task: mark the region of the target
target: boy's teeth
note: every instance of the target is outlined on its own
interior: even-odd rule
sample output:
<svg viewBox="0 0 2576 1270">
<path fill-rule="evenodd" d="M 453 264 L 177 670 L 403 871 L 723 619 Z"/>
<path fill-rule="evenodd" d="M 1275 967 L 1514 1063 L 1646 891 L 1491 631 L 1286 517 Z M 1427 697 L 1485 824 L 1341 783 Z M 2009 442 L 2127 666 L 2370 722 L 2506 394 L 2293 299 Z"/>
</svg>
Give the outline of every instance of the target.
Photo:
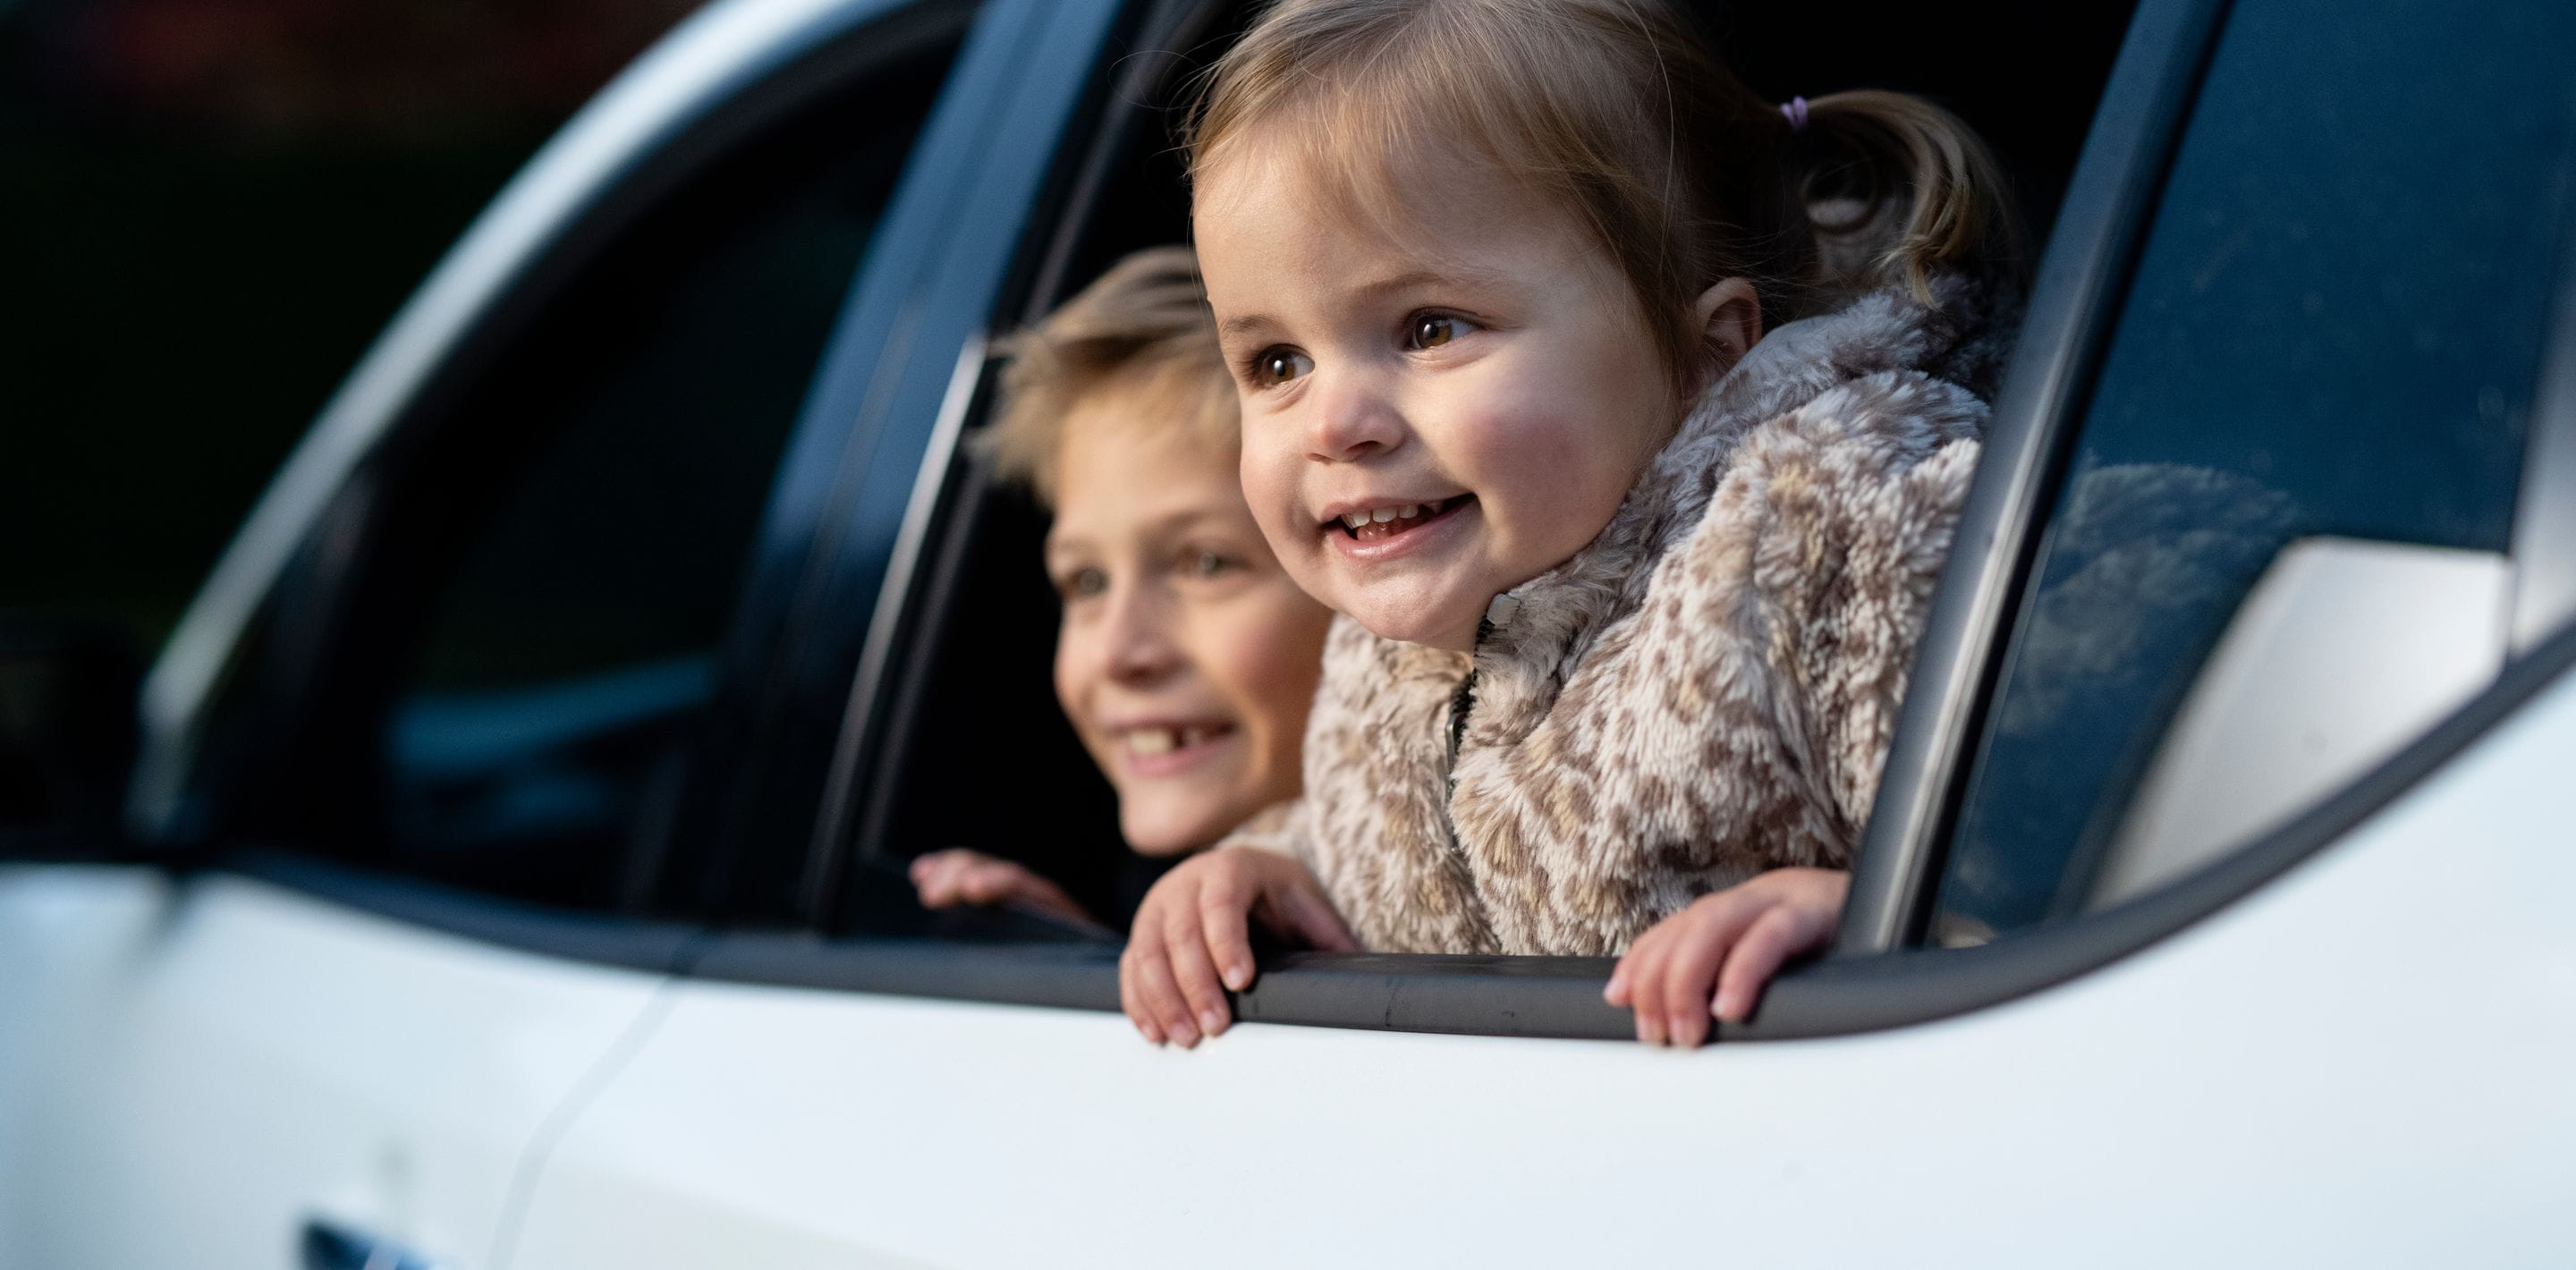
<svg viewBox="0 0 2576 1270">
<path fill-rule="evenodd" d="M 1360 512 L 1343 515 L 1342 519 L 1348 528 L 1356 530 L 1372 522 L 1370 513 Z"/>
<path fill-rule="evenodd" d="M 1173 730 L 1164 728 L 1146 728 L 1130 731 L 1128 739 L 1129 747 L 1138 753 L 1146 755 L 1158 755 L 1168 753 L 1178 747 L 1179 741 Z"/>
</svg>

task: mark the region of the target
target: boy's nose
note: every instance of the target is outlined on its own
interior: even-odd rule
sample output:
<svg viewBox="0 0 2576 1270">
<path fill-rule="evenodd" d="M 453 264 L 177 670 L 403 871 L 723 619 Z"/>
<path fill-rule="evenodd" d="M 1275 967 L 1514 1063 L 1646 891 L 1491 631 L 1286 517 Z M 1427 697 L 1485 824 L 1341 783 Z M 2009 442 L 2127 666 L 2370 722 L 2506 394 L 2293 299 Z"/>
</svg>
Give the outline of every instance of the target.
<svg viewBox="0 0 2576 1270">
<path fill-rule="evenodd" d="M 1104 635 L 1107 670 L 1113 678 L 1126 682 L 1148 681 L 1166 675 L 1179 664 L 1179 653 L 1170 628 L 1171 613 L 1154 586 L 1129 586 L 1117 589 L 1110 598 L 1111 605 Z"/>
</svg>

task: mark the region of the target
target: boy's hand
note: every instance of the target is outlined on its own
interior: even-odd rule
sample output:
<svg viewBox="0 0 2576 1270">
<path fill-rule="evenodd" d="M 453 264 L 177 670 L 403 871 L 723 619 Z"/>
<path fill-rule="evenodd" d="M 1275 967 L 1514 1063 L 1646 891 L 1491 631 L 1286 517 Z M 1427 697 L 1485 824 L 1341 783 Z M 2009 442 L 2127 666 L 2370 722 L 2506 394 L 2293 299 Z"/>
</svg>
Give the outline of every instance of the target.
<svg viewBox="0 0 2576 1270">
<path fill-rule="evenodd" d="M 1080 905 L 1054 883 L 1022 865 L 968 849 L 957 848 L 930 852 L 913 859 L 908 871 L 922 905 L 933 910 L 965 904 L 984 906 L 1010 906 L 1037 911 L 1082 926 L 1097 926 Z"/>
<path fill-rule="evenodd" d="M 1156 1045 L 1174 1041 L 1185 1048 L 1223 1032 L 1231 1020 L 1225 992 L 1249 987 L 1254 969 L 1247 918 L 1258 918 L 1272 933 L 1328 951 L 1357 951 L 1358 945 L 1304 865 L 1293 857 L 1264 849 L 1238 846 L 1207 850 L 1172 869 L 1151 888 L 1140 907 L 1120 967 L 1121 1004 L 1139 1032 Z"/>
<path fill-rule="evenodd" d="M 1637 1039 L 1648 1044 L 1698 1045 L 1709 1036 L 1712 1017 L 1732 1023 L 1745 1020 L 1766 983 L 1789 959 L 1821 949 L 1835 933 L 1849 883 L 1848 872 L 1813 868 L 1783 868 L 1766 872 L 1734 887 L 1705 896 L 1646 931 L 1621 958 L 1603 994 L 1610 1005 L 1634 1007 Z"/>
</svg>

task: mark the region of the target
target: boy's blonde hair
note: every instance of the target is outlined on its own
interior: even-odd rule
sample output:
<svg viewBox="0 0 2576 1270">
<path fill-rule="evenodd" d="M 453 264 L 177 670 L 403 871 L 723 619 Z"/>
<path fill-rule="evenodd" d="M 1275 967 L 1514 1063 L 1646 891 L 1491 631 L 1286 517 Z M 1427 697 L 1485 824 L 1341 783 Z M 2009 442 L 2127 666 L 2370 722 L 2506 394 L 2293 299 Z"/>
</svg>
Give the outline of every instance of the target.
<svg viewBox="0 0 2576 1270">
<path fill-rule="evenodd" d="M 1770 326 L 1897 281 L 1928 301 L 1932 276 L 1961 268 L 2017 268 L 2018 231 L 1990 154 L 1970 129 L 1943 109 L 1905 94 L 1861 90 L 1808 101 L 1803 129 L 1752 93 L 1658 0 L 1281 0 L 1208 70 L 1184 135 L 1194 184 L 1254 125 L 1290 117 L 1303 126 L 1301 158 L 1322 164 L 1362 213 L 1389 216 L 1409 160 L 1463 144 L 1576 214 L 1629 281 L 1678 383 L 1689 385 L 1704 357 L 1693 301 L 1723 277 L 1752 280 Z M 1852 211 L 1820 222 L 1814 209 L 1827 205 Z"/>
<path fill-rule="evenodd" d="M 1237 402 L 1192 252 L 1186 247 L 1147 248 L 1127 256 L 1033 328 L 1014 336 L 1005 347 L 1012 359 L 1003 379 L 1003 403 L 998 417 L 977 440 L 1000 477 L 1025 484 L 1051 510 L 1056 504 L 1065 423 L 1076 408 L 1112 393 L 1133 404 L 1134 424 L 1147 430 L 1178 429 L 1226 453 L 1237 445 Z"/>
</svg>

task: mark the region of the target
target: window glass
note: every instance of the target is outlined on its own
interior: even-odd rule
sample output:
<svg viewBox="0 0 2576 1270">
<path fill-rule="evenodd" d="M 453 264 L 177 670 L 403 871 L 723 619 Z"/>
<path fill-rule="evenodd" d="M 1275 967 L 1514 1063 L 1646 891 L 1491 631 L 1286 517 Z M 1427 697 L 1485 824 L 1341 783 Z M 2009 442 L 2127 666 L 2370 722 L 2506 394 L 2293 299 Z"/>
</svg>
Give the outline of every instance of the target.
<svg viewBox="0 0 2576 1270">
<path fill-rule="evenodd" d="M 2295 810 L 2298 795 L 2384 751 L 2386 719 L 2415 719 L 2458 696 L 2460 684 L 2420 684 L 2441 657 L 2401 646 L 2430 610 L 2459 599 L 2459 683 L 2474 681 L 2485 636 L 2476 602 L 2510 573 L 2506 558 L 2528 410 L 2568 215 L 2576 7 L 2425 0 L 2239 0 L 2217 46 L 2100 373 L 2009 650 L 1936 904 L 1934 939 L 1968 943 L 2118 899 L 2136 888 L 2110 880 L 2127 859 L 2196 816 L 2204 839 L 2174 859 L 2198 860 Z M 2389 676 L 2357 674 L 2337 693 L 2297 688 L 2339 661 L 2396 668 Z M 2349 749 L 2333 763 L 2301 756 Z"/>
<path fill-rule="evenodd" d="M 434 877 L 551 902 L 607 902 L 633 880 L 618 876 L 633 844 L 651 838 L 684 769 L 686 744 L 715 687 L 714 664 L 778 459 L 836 314 L 945 69 L 947 48 L 895 66 L 745 143 L 691 177 L 585 267 L 457 402 L 391 496 L 384 568 L 410 572 L 424 596 L 407 629 L 384 637 L 412 651 L 394 659 L 380 727 L 382 816 L 391 864 Z"/>
</svg>

